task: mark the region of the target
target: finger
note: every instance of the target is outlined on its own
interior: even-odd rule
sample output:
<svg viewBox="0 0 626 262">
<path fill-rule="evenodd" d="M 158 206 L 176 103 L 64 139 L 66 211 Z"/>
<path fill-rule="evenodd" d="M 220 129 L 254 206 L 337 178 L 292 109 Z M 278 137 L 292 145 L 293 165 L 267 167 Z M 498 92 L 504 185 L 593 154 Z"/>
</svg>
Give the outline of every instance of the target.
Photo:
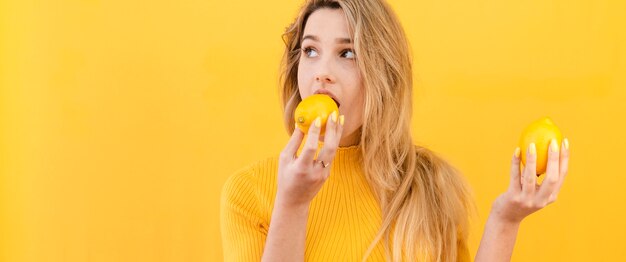
<svg viewBox="0 0 626 262">
<path fill-rule="evenodd" d="M 336 130 L 338 126 L 337 120 L 338 116 L 335 110 L 329 117 L 327 122 L 324 139 L 324 145 L 319 154 L 318 157 L 319 160 L 327 161 L 331 161 L 333 156 L 331 153 L 335 150 L 338 143 L 337 134 Z"/>
<path fill-rule="evenodd" d="M 320 152 L 318 156 L 318 160 L 324 161 L 324 163 L 328 163 L 332 165 L 332 162 L 334 158 L 341 138 L 341 134 L 343 130 L 343 125 L 337 121 L 339 121 L 336 110 L 331 116 L 328 122 L 327 126 L 326 135 L 324 139 L 324 145 Z M 341 115 L 340 119 L 344 118 Z"/>
<path fill-rule="evenodd" d="M 521 192 L 522 188 L 521 182 L 520 179 L 521 174 L 520 171 L 520 156 L 521 148 L 517 147 L 512 158 L 510 175 L 511 175 L 510 185 L 509 187 L 512 192 Z"/>
<path fill-rule="evenodd" d="M 284 157 L 287 157 L 292 158 L 296 156 L 297 151 L 301 144 L 304 134 L 300 129 L 296 127 L 293 132 L 287 144 L 283 150 L 282 153 Z"/>
<path fill-rule="evenodd" d="M 561 187 L 563 184 L 564 180 L 568 173 L 568 164 L 570 156 L 569 146 L 569 142 L 567 138 L 565 138 L 562 143 L 561 148 L 560 158 L 559 171 L 560 178 L 559 181 L 557 188 L 557 193 L 559 192 Z"/>
<path fill-rule="evenodd" d="M 305 144 L 302 150 L 301 154 L 299 158 L 306 165 L 313 164 L 313 160 L 318 148 L 318 144 L 321 128 L 321 118 L 317 117 L 316 119 L 310 127 L 308 133 Z"/>
<path fill-rule="evenodd" d="M 344 123 L 345 119 L 344 115 L 340 115 L 338 119 L 336 133 L 337 131 L 336 142 L 337 146 L 339 146 L 341 139 L 343 135 Z"/>
<path fill-rule="evenodd" d="M 538 199 L 543 200 L 548 200 L 549 203 L 554 201 L 550 197 L 558 192 L 555 192 L 559 181 L 559 147 L 556 139 L 552 139 L 549 146 L 548 154 L 548 158 L 546 172 L 546 176 L 542 183 L 540 187 L 537 195 Z"/>
<path fill-rule="evenodd" d="M 533 197 L 535 193 L 536 189 L 536 148 L 535 144 L 531 143 L 527 151 L 527 159 L 523 175 L 522 191 L 525 196 L 529 197 Z"/>
</svg>

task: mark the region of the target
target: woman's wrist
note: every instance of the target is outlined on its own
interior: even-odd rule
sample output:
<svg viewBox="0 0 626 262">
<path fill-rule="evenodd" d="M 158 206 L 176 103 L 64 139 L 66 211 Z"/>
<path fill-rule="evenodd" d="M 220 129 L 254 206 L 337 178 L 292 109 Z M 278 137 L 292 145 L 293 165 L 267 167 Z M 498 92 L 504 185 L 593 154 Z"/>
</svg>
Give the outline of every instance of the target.
<svg viewBox="0 0 626 262">
<path fill-rule="evenodd" d="M 278 209 L 287 211 L 291 212 L 304 213 L 308 213 L 310 204 L 310 202 L 304 203 L 289 201 L 283 200 L 286 198 L 276 197 L 274 205 L 274 209 Z"/>
<path fill-rule="evenodd" d="M 495 261 L 510 261 L 513 251 L 519 228 L 520 222 L 504 218 L 497 212 L 497 209 L 492 208 L 492 211 L 489 216 L 486 223 L 482 239 L 475 258 L 475 262 L 481 262 L 486 261 L 490 262 Z"/>
<path fill-rule="evenodd" d="M 496 205 L 494 205 L 491 210 L 487 223 L 489 224 L 491 222 L 492 224 L 496 224 L 500 226 L 512 228 L 516 228 L 520 226 L 522 220 L 506 216 L 504 212 Z"/>
<path fill-rule="evenodd" d="M 275 201 L 263 255 L 262 261 L 304 261 L 304 252 L 306 237 L 306 230 L 309 213 L 309 205 L 291 203 L 283 200 L 277 196 Z"/>
</svg>

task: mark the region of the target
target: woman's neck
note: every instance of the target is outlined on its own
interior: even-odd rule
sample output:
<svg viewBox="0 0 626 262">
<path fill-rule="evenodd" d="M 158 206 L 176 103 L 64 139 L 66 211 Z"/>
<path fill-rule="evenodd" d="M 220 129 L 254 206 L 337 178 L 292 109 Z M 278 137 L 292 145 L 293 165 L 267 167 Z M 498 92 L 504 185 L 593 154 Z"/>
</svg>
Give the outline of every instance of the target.
<svg viewBox="0 0 626 262">
<path fill-rule="evenodd" d="M 347 147 L 357 145 L 360 143 L 361 135 L 361 128 L 358 128 L 353 132 L 342 137 L 339 144 L 339 147 Z"/>
</svg>

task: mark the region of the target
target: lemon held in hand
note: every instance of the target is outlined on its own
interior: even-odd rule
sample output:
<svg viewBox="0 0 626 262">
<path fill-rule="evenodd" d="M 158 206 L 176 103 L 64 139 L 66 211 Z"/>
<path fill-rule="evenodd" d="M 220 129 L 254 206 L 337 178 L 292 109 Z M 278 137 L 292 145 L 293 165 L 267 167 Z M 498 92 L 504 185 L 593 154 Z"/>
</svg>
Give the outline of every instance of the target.
<svg viewBox="0 0 626 262">
<path fill-rule="evenodd" d="M 338 111 L 337 103 L 329 96 L 324 94 L 314 94 L 304 99 L 299 103 L 294 112 L 294 118 L 296 125 L 303 133 L 307 134 L 310 127 L 318 116 L 321 118 L 321 130 L 320 135 L 324 135 L 327 120 L 333 111 Z"/>
<path fill-rule="evenodd" d="M 522 150 L 521 159 L 522 163 L 526 166 L 527 153 L 530 143 L 535 143 L 537 156 L 536 167 L 536 173 L 538 176 L 545 173 L 547 166 L 548 152 L 551 140 L 555 138 L 559 149 L 562 141 L 562 134 L 559 128 L 555 125 L 551 119 L 547 117 L 543 117 L 527 126 L 522 133 L 520 140 L 520 146 Z"/>
</svg>

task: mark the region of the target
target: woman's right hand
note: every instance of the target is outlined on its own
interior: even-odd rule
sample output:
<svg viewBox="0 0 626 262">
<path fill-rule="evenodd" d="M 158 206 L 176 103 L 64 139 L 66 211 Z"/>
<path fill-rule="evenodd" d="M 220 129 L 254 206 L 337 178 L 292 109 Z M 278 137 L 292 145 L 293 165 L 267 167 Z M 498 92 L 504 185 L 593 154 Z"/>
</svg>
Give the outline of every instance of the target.
<svg viewBox="0 0 626 262">
<path fill-rule="evenodd" d="M 314 158 L 317 151 L 321 128 L 321 121 L 319 117 L 313 123 L 309 129 L 307 139 L 299 156 L 296 155 L 304 136 L 303 132 L 296 127 L 287 145 L 280 154 L 278 172 L 278 188 L 275 203 L 286 207 L 299 207 L 308 206 L 330 175 L 330 171 L 334 157 L 340 141 L 343 129 L 344 115 L 338 117 L 335 110 L 328 119 L 326 126 L 323 146 L 316 160 Z"/>
</svg>

